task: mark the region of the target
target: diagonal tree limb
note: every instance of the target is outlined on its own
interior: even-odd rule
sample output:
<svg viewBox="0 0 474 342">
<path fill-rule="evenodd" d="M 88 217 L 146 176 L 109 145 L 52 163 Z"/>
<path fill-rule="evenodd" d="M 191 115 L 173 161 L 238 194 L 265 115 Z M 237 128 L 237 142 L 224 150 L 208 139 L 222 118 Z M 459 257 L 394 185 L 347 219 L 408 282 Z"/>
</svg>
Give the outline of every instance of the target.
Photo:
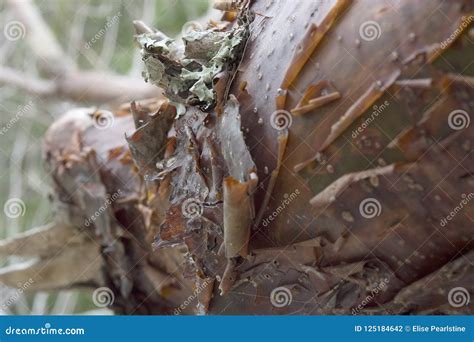
<svg viewBox="0 0 474 342">
<path fill-rule="evenodd" d="M 65 53 L 50 28 L 44 20 L 35 4 L 29 0 L 22 1 L 14 0 L 8 0 L 8 4 L 16 16 L 26 28 L 26 42 L 37 57 L 39 69 L 46 75 L 46 79 L 35 79 L 24 75 L 19 71 L 8 68 L 0 68 L 0 84 L 13 86 L 23 91 L 42 97 L 57 97 L 79 102 L 114 103 L 119 103 L 137 99 L 141 99 L 160 96 L 160 90 L 156 87 L 146 83 L 141 79 L 122 76 L 108 72 L 84 71 L 79 70 Z"/>
</svg>

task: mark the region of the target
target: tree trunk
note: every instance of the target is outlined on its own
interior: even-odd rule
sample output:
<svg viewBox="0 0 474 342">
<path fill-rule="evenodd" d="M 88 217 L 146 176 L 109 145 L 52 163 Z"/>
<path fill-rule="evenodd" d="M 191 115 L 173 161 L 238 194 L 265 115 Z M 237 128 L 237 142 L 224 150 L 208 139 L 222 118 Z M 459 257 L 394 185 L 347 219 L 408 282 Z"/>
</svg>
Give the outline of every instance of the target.
<svg viewBox="0 0 474 342">
<path fill-rule="evenodd" d="M 244 1 L 223 17 L 231 21 L 214 29 L 212 34 L 187 39 L 184 57 L 193 62 L 188 65 L 162 48 L 164 40 L 155 30 L 142 30 L 139 38 L 150 82 L 160 85 L 171 101 L 162 100 L 134 103 L 114 113 L 81 109 L 70 112 L 51 127 L 45 141 L 45 156 L 53 178 L 58 232 L 47 244 L 66 243 L 77 235 L 82 238 L 66 248 L 27 251 L 41 256 L 39 263 L 55 259 L 64 277 L 60 284 L 38 282 L 30 290 L 83 286 L 110 288 L 115 298 L 113 306 L 118 313 L 141 314 L 472 314 L 474 306 L 469 299 L 474 290 L 473 271 L 474 165 L 472 156 L 474 75 L 473 3 L 469 1 L 395 1 L 302 1 Z M 234 42 L 227 55 L 211 50 L 207 38 Z M 0 281 L 17 286 L 11 269 L 0 274 Z M 0 244 L 0 253 L 11 254 L 11 246 L 26 236 Z M 202 65 L 215 67 L 219 72 L 205 80 Z M 75 269 L 64 267 L 76 255 Z M 19 276 L 38 273 L 30 267 Z M 84 253 L 97 255 L 97 259 L 80 257 Z M 86 272 L 92 264 L 98 272 Z"/>
</svg>

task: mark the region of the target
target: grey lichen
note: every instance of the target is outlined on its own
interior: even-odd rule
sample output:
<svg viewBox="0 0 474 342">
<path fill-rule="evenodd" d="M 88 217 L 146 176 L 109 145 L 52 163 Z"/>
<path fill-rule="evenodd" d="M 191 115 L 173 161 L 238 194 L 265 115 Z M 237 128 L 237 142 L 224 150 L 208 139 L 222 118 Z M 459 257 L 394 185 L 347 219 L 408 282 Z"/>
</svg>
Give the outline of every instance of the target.
<svg viewBox="0 0 474 342">
<path fill-rule="evenodd" d="M 245 45 L 249 35 L 249 26 L 252 16 L 247 12 L 239 22 L 228 31 L 221 31 L 214 27 L 203 31 L 193 31 L 182 37 L 183 45 L 159 32 L 149 32 L 138 34 L 136 38 L 142 49 L 141 51 L 146 70 L 143 75 L 146 81 L 156 85 L 164 89 L 166 96 L 173 102 L 188 105 L 198 105 L 204 109 L 212 108 L 216 101 L 214 86 L 216 75 L 225 70 L 234 71 L 243 54 Z"/>
</svg>

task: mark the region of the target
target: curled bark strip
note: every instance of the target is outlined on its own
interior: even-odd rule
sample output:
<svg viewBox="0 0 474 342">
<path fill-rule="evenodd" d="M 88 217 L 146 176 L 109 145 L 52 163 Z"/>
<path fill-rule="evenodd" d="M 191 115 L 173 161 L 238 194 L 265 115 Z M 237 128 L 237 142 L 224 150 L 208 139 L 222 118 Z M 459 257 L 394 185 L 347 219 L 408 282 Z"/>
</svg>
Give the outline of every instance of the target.
<svg viewBox="0 0 474 342">
<path fill-rule="evenodd" d="M 336 91 L 326 95 L 321 96 L 317 98 L 311 99 L 309 102 L 310 104 L 315 106 L 315 108 L 319 107 L 325 104 L 333 101 L 340 98 L 341 97 L 340 93 Z"/>
<path fill-rule="evenodd" d="M 245 142 L 241 129 L 241 125 L 239 109 L 239 104 L 237 100 L 234 96 L 231 96 L 227 102 L 222 115 L 220 118 L 218 135 L 221 145 L 221 152 L 225 162 L 229 175 L 241 182 L 249 180 L 249 175 L 256 169 L 255 164 Z"/>
<path fill-rule="evenodd" d="M 204 315 L 208 313 L 209 305 L 212 298 L 213 291 L 215 280 L 211 278 L 207 278 L 203 279 L 204 278 L 197 277 L 196 284 L 197 288 L 196 289 L 198 299 L 197 310 L 196 310 L 198 315 Z"/>
<path fill-rule="evenodd" d="M 305 168 L 307 166 L 314 162 L 319 162 L 323 160 L 323 156 L 322 154 L 318 152 L 312 157 L 300 163 L 296 164 L 293 168 L 294 172 L 299 172 Z"/>
<path fill-rule="evenodd" d="M 416 88 L 429 89 L 432 87 L 433 79 L 431 78 L 425 78 L 421 79 L 407 79 L 399 80 L 395 82 L 395 85 L 401 87 L 407 87 Z"/>
<path fill-rule="evenodd" d="M 385 167 L 367 170 L 365 171 L 348 174 L 341 177 L 334 182 L 317 195 L 310 200 L 310 204 L 316 207 L 324 207 L 335 201 L 338 195 L 346 189 L 353 183 L 371 177 L 385 174 L 393 172 L 395 165 L 389 165 Z"/>
<path fill-rule="evenodd" d="M 302 41 L 298 46 L 295 54 L 290 65 L 287 70 L 283 81 L 280 87 L 283 89 L 288 89 L 297 77 L 304 66 L 324 36 L 329 30 L 337 18 L 350 3 L 350 0 L 338 0 L 323 20 L 319 26 L 312 24 L 306 33 Z"/>
<path fill-rule="evenodd" d="M 472 87 L 474 87 L 474 77 L 472 76 L 461 75 L 449 73 L 449 74 L 446 75 L 447 80 L 451 82 L 456 82 L 468 85 Z"/>
<path fill-rule="evenodd" d="M 428 63 L 432 63 L 434 61 L 449 47 L 460 37 L 463 32 L 469 25 L 468 18 L 472 18 L 474 11 L 469 11 L 471 12 L 466 13 L 466 16 L 459 17 L 455 27 L 456 27 L 456 35 L 454 35 L 454 39 L 452 38 L 452 34 L 444 39 L 441 43 L 435 43 L 427 47 L 425 51 L 425 57 Z"/>
<path fill-rule="evenodd" d="M 301 99 L 298 103 L 295 108 L 302 107 L 308 104 L 310 100 L 321 95 L 322 90 L 327 86 L 328 86 L 329 83 L 326 79 L 315 84 L 310 84 L 306 89 Z"/>
<path fill-rule="evenodd" d="M 279 110 L 284 109 L 288 92 L 286 89 L 281 89 L 281 87 L 278 91 L 278 93 L 275 100 L 276 100 L 276 109 Z"/>
<path fill-rule="evenodd" d="M 440 48 L 440 44 L 436 43 L 429 45 L 421 48 L 415 51 L 402 61 L 402 64 L 407 66 L 418 61 L 429 63 L 433 62 L 436 57 L 438 57 L 441 50 Z"/>
<path fill-rule="evenodd" d="M 271 197 L 271 195 L 275 186 L 283 160 L 283 158 L 288 140 L 288 131 L 286 128 L 278 137 L 278 154 L 277 167 L 272 171 L 268 185 L 266 190 L 265 195 L 260 208 L 257 214 L 256 218 L 254 222 L 254 228 L 258 228 L 261 221 L 265 212 Z"/>
<path fill-rule="evenodd" d="M 330 82 L 326 80 L 322 80 L 315 84 L 310 84 L 305 91 L 301 99 L 295 107 L 290 111 L 294 115 L 301 115 L 324 105 L 339 98 L 340 98 L 340 93 L 336 89 Z"/>
<path fill-rule="evenodd" d="M 422 115 L 420 119 L 416 124 L 401 131 L 387 146 L 390 148 L 397 148 L 404 153 L 407 159 L 411 160 L 415 160 L 421 156 L 431 145 L 431 137 L 441 142 L 450 135 L 454 135 L 457 131 L 453 130 L 444 130 L 445 123 L 449 121 L 449 113 L 456 109 L 459 104 L 451 98 L 445 93 L 428 108 Z"/>
<path fill-rule="evenodd" d="M 228 259 L 226 267 L 223 274 L 222 279 L 219 286 L 220 295 L 222 296 L 226 294 L 232 288 L 235 283 L 237 279 L 238 274 L 235 268 L 236 264 L 235 260 L 231 259 Z"/>
<path fill-rule="evenodd" d="M 224 230 L 225 254 L 227 258 L 239 256 L 246 256 L 248 253 L 248 242 L 250 234 L 250 226 L 253 219 L 252 215 L 253 209 L 253 204 L 249 195 L 251 188 L 251 183 L 247 182 L 243 183 L 230 176 L 224 180 L 223 188 L 224 196 Z"/>
<path fill-rule="evenodd" d="M 395 70 L 388 75 L 385 80 L 374 82 L 366 91 L 345 113 L 337 122 L 332 125 L 330 133 L 322 145 L 320 151 L 326 149 L 338 137 L 359 117 L 369 108 L 371 104 L 375 102 L 396 80 L 400 74 L 400 70 Z"/>
<path fill-rule="evenodd" d="M 308 104 L 304 106 L 300 107 L 297 107 L 291 110 L 291 113 L 295 115 L 301 115 L 307 113 L 324 105 L 334 101 L 340 98 L 341 96 L 339 92 L 334 92 L 329 94 L 318 97 L 310 100 Z"/>
<path fill-rule="evenodd" d="M 160 108 L 157 113 L 151 115 L 147 115 L 137 108 L 135 104 L 132 104 L 132 111 L 137 129 L 132 135 L 126 138 L 130 148 L 133 158 L 138 165 L 139 169 L 143 172 L 145 177 L 150 177 L 156 170 L 155 164 L 163 158 L 166 148 L 166 142 L 168 133 L 173 123 L 176 112 L 175 107 L 170 105 L 166 101 Z"/>
</svg>

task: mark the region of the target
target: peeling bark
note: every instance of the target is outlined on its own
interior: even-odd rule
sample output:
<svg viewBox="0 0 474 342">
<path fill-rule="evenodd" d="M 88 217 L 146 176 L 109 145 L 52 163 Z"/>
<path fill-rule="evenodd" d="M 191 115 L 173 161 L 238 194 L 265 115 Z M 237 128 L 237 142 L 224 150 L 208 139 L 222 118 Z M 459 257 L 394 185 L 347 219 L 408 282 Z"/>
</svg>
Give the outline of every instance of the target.
<svg viewBox="0 0 474 342">
<path fill-rule="evenodd" d="M 474 312 L 471 301 L 459 309 L 448 303 L 449 290 L 460 286 L 472 294 L 473 203 L 469 201 L 474 192 L 472 147 L 473 125 L 469 123 L 474 111 L 472 80 L 474 72 L 467 57 L 474 49 L 464 32 L 440 50 L 464 16 L 473 15 L 473 4 L 463 0 L 422 2 L 402 1 L 392 5 L 363 0 L 355 2 L 345 1 L 245 2 L 224 18 L 232 21 L 203 31 L 188 41 L 187 55 L 202 62 L 183 72 L 182 59 L 171 58 L 156 30 L 142 29 L 147 38 L 145 58 L 158 59 L 168 68 L 162 73 L 149 72 L 149 80 L 166 88 L 170 101 L 124 107 L 107 136 L 99 135 L 92 119 L 99 114 L 84 109 L 68 115 L 52 126 L 46 138 L 46 159 L 53 172 L 55 199 L 62 222 L 96 242 L 103 267 L 101 284 L 109 285 L 117 294 L 116 312 L 132 313 L 269 314 L 412 314 L 431 313 L 466 314 Z M 248 17 L 249 36 L 231 61 L 204 83 L 212 95 L 195 100 L 192 89 L 197 79 L 177 92 L 160 77 L 170 77 L 181 82 L 188 71 L 202 73 L 209 64 L 201 50 L 228 36 Z M 356 29 L 370 19 L 381 25 L 381 36 L 375 41 L 362 40 Z M 119 196 L 100 217 L 87 227 L 84 222 L 119 189 Z M 284 128 L 272 121 L 277 110 L 295 114 Z M 288 302 L 280 306 L 272 301 L 275 291 L 284 287 Z M 401 27 L 399 13 L 410 13 Z M 182 308 L 184 301 L 191 296 L 193 305 Z M 128 145 L 118 138 L 128 131 Z M 0 245 L 7 252 L 15 242 Z M 33 254 L 44 255 L 45 251 L 38 247 Z M 454 122 L 454 114 L 461 114 L 461 122 Z M 212 56 L 221 50 L 214 46 Z M 293 20 L 280 13 L 291 13 Z"/>
</svg>

